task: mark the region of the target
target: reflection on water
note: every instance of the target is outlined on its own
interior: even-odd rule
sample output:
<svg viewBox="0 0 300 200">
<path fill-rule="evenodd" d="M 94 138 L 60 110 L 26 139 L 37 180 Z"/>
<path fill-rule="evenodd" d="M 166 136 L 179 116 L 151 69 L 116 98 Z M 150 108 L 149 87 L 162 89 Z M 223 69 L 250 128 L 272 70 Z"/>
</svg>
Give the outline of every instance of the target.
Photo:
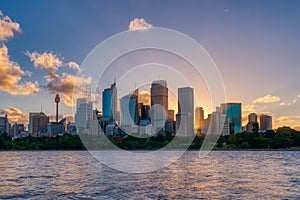
<svg viewBox="0 0 300 200">
<path fill-rule="evenodd" d="M 156 172 L 141 174 L 129 174 L 116 171 L 101 164 L 87 152 L 41 151 L 23 151 L 21 152 L 0 152 L 0 199 L 6 198 L 13 199 L 21 198 L 40 199 L 126 199 L 130 198 L 139 199 L 143 198 L 154 199 L 176 198 L 199 199 L 300 199 L 300 152 L 278 151 L 265 152 L 261 151 L 212 152 L 204 159 L 199 159 L 197 151 L 188 151 L 178 160 L 169 166 Z"/>
</svg>

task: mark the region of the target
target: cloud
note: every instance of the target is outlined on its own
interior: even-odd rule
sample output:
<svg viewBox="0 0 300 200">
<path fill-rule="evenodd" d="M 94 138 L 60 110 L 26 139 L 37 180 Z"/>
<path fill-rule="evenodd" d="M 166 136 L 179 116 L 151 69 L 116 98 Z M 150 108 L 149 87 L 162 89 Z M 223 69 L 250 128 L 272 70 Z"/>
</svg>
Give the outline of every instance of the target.
<svg viewBox="0 0 300 200">
<path fill-rule="evenodd" d="M 278 118 L 274 121 L 276 122 L 283 123 L 291 123 L 295 121 L 295 120 L 287 116 L 283 116 Z"/>
<path fill-rule="evenodd" d="M 147 22 L 146 21 L 145 19 L 141 18 L 133 18 L 135 19 L 131 20 L 129 25 L 128 28 L 131 31 L 143 31 L 148 30 L 148 29 L 153 27 L 152 24 L 151 24 Z"/>
<path fill-rule="evenodd" d="M 63 73 L 62 75 L 57 78 L 58 79 L 48 81 L 46 88 L 52 93 L 54 94 L 57 92 L 64 94 L 62 99 L 65 104 L 69 106 L 73 106 L 73 92 L 76 93 L 82 93 L 84 89 L 87 84 L 90 84 L 91 80 L 91 78 L 85 78 L 87 79 L 77 77 L 69 74 Z"/>
<path fill-rule="evenodd" d="M 150 105 L 151 101 L 150 103 L 150 96 L 151 96 L 149 92 L 147 91 L 141 91 L 139 95 L 139 103 L 143 103 L 145 105 Z"/>
<path fill-rule="evenodd" d="M 25 55 L 27 55 L 34 64 L 34 65 L 36 68 L 40 68 L 46 70 L 47 72 L 46 78 L 49 79 L 57 79 L 58 77 L 56 73 L 57 69 L 63 65 L 63 63 L 57 55 L 52 53 L 53 52 L 45 52 L 41 54 L 37 52 L 36 51 L 31 53 L 28 50 L 27 52 L 26 50 Z"/>
<path fill-rule="evenodd" d="M 255 106 L 253 105 L 245 105 L 244 107 L 243 105 L 242 111 L 245 113 L 251 113 L 255 112 Z"/>
<path fill-rule="evenodd" d="M 297 99 L 293 99 L 293 101 L 288 103 L 284 102 L 282 102 L 281 101 L 280 106 L 289 106 L 296 103 L 297 101 Z"/>
<path fill-rule="evenodd" d="M 19 24 L 15 22 L 14 22 L 7 16 L 3 15 L 2 11 L 0 9 L 0 41 L 3 42 L 7 41 L 10 38 L 14 37 L 15 32 L 21 33 L 22 32 Z"/>
<path fill-rule="evenodd" d="M 62 59 L 57 55 L 51 52 L 38 53 L 37 51 L 31 53 L 28 51 L 24 53 L 30 58 L 36 68 L 40 68 L 46 71 L 46 75 L 45 77 L 46 81 L 46 85 L 45 87 L 49 92 L 53 94 L 57 93 L 62 93 L 62 100 L 67 106 L 72 106 L 72 100 L 73 90 L 78 92 L 82 91 L 82 89 L 86 84 L 90 84 L 91 79 L 89 78 L 85 79 L 76 77 L 76 76 L 65 73 L 59 74 L 57 72 L 58 69 L 63 66 L 67 66 L 77 70 L 79 69 L 79 65 L 77 63 L 73 62 L 64 63 Z"/>
<path fill-rule="evenodd" d="M 277 96 L 267 95 L 266 96 L 257 98 L 257 99 L 252 102 L 254 103 L 271 103 L 280 101 L 280 97 Z"/>
<path fill-rule="evenodd" d="M 80 69 L 79 65 L 75 62 L 70 62 L 66 64 L 68 65 L 66 66 L 69 66 L 71 68 L 79 71 Z"/>
<path fill-rule="evenodd" d="M 27 72 L 24 72 L 17 63 L 10 60 L 8 53 L 8 48 L 4 45 L 3 44 L 1 48 L 0 46 L 0 89 L 10 94 L 15 95 L 24 95 L 37 94 L 39 90 L 37 81 L 36 83 L 29 82 L 25 82 L 21 83 L 20 80 L 21 82 L 22 77 L 27 76 L 31 73 Z"/>
<path fill-rule="evenodd" d="M 10 122 L 13 123 L 17 122 L 18 123 L 27 125 L 29 123 L 28 119 L 28 115 L 24 114 L 20 109 L 13 107 L 12 107 L 8 109 L 4 109 L 0 111 L 1 114 L 5 114 L 7 115 Z"/>
</svg>

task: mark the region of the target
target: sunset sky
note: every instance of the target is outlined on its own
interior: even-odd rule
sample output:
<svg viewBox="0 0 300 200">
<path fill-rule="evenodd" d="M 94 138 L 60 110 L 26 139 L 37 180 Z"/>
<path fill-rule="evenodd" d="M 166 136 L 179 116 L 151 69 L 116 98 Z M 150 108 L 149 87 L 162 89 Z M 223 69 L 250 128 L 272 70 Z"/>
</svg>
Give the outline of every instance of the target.
<svg viewBox="0 0 300 200">
<path fill-rule="evenodd" d="M 183 33 L 193 38 L 205 48 L 219 68 L 224 82 L 228 102 L 243 102 L 243 116 L 252 112 L 267 113 L 273 116 L 274 127 L 285 125 L 300 126 L 300 1 L 279 1 L 275 0 L 253 1 L 180 1 L 173 0 L 157 1 L 142 0 L 138 1 L 81 1 L 77 0 L 53 1 L 1 1 L 0 10 L 0 110 L 4 113 L 10 114 L 12 121 L 27 117 L 28 113 L 42 110 L 49 115 L 55 113 L 54 97 L 53 93 L 59 91 L 63 99 L 60 108 L 62 114 L 72 114 L 72 88 L 81 64 L 85 58 L 94 47 L 104 40 L 113 35 L 129 29 L 131 23 L 136 18 L 141 20 L 133 25 L 160 27 L 172 29 Z M 83 84 L 88 80 L 76 80 Z M 142 25 L 137 23 L 144 22 Z"/>
</svg>

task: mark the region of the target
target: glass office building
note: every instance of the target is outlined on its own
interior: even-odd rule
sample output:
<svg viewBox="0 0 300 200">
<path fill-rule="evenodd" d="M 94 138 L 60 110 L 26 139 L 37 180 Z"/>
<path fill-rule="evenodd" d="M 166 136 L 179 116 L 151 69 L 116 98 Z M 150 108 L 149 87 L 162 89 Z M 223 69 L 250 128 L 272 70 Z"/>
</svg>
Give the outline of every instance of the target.
<svg viewBox="0 0 300 200">
<path fill-rule="evenodd" d="M 229 120 L 230 132 L 231 134 L 236 133 L 240 133 L 242 130 L 242 118 L 241 107 L 241 103 L 223 103 L 225 104 L 221 104 L 221 110 L 222 114 L 226 114 L 228 116 Z"/>
</svg>

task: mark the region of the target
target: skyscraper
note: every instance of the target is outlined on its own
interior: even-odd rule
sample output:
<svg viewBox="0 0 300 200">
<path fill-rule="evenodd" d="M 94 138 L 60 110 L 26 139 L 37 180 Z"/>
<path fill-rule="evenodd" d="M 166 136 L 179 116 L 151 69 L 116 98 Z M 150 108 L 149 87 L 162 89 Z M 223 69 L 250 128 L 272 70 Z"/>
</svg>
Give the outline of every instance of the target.
<svg viewBox="0 0 300 200">
<path fill-rule="evenodd" d="M 8 121 L 7 115 L 3 115 L 5 116 L 0 116 L 0 134 L 4 133 L 4 132 L 8 134 L 9 132 L 10 127 L 9 127 L 10 125 Z"/>
<path fill-rule="evenodd" d="M 254 113 L 252 113 L 248 115 L 248 122 L 246 126 L 246 131 L 249 132 L 258 132 L 259 128 L 259 125 L 257 121 L 257 115 Z"/>
<path fill-rule="evenodd" d="M 241 132 L 242 129 L 241 128 L 242 119 L 241 114 L 241 103 L 225 103 L 221 104 L 221 113 L 227 115 L 229 119 L 230 129 L 230 134 L 237 133 Z"/>
<path fill-rule="evenodd" d="M 77 106 L 75 117 L 75 121 L 76 127 L 78 132 L 89 130 L 91 129 L 92 119 L 92 102 L 85 98 L 78 98 L 76 108 Z"/>
<path fill-rule="evenodd" d="M 182 119 L 180 119 L 179 129 L 177 130 L 180 130 L 180 126 L 187 127 L 181 130 L 182 131 L 187 131 L 185 134 L 185 135 L 190 136 L 194 136 L 194 92 L 193 88 L 189 87 L 185 87 L 183 88 L 178 88 L 178 117 L 185 118 L 184 120 Z M 188 124 L 183 124 L 183 123 L 187 123 Z"/>
<path fill-rule="evenodd" d="M 138 124 L 138 100 L 136 95 L 134 94 L 130 94 L 121 98 L 120 102 L 121 118 L 122 125 L 130 125 L 132 126 Z"/>
<path fill-rule="evenodd" d="M 196 107 L 195 110 L 195 125 L 197 130 L 200 130 L 201 133 L 201 125 L 204 119 L 204 111 L 202 107 Z"/>
<path fill-rule="evenodd" d="M 111 86 L 110 88 L 106 88 L 102 93 L 102 111 L 104 120 L 113 120 L 111 121 L 118 120 L 112 118 L 117 116 L 117 93 L 116 82 L 114 82 Z"/>
<path fill-rule="evenodd" d="M 151 87 L 151 122 L 156 129 L 157 130 L 159 130 L 164 129 L 164 125 L 167 118 L 168 106 L 168 91 L 167 84 L 165 80 L 160 80 L 152 82 Z"/>
<path fill-rule="evenodd" d="M 267 115 L 263 114 L 260 117 L 260 131 L 263 132 L 267 131 L 268 130 L 272 130 L 272 116 Z"/>
<path fill-rule="evenodd" d="M 33 134 L 38 134 L 42 131 L 47 128 L 47 125 L 49 121 L 49 117 L 42 112 L 38 112 L 40 113 L 29 113 L 29 132 Z"/>
</svg>

